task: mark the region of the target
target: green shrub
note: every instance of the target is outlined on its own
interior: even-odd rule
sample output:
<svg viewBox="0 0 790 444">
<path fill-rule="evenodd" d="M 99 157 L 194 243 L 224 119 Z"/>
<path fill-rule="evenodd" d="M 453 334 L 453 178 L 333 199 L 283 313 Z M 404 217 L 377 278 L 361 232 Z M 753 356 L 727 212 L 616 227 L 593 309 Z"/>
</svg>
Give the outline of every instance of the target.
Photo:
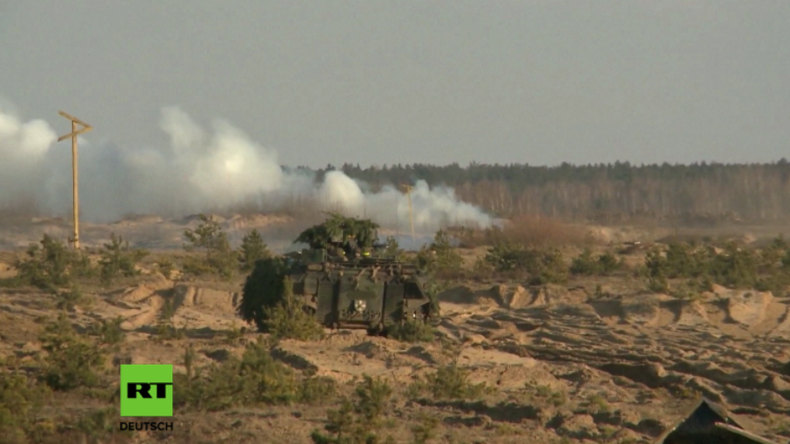
<svg viewBox="0 0 790 444">
<path fill-rule="evenodd" d="M 414 425 L 411 429 L 413 436 L 413 444 L 425 444 L 436 437 L 436 429 L 440 422 L 440 419 L 435 416 L 429 415 L 422 415 L 418 424 Z"/>
<path fill-rule="evenodd" d="M 294 297 L 292 290 L 292 281 L 286 276 L 283 283 L 283 291 L 282 300 L 274 306 L 264 307 L 265 320 L 263 322 L 265 326 L 265 331 L 269 332 L 274 339 L 294 339 L 306 341 L 308 340 L 319 339 L 323 336 L 323 328 L 315 319 L 303 309 L 303 304 Z"/>
<path fill-rule="evenodd" d="M 262 336 L 254 343 L 248 344 L 241 359 L 233 357 L 220 364 L 214 364 L 206 368 L 198 370 L 193 368 L 194 350 L 190 347 L 185 351 L 184 362 L 187 373 L 174 375 L 174 402 L 177 407 L 205 411 L 218 411 L 237 406 L 254 405 L 286 405 L 297 403 L 317 404 L 325 402 L 336 394 L 337 386 L 333 379 L 319 377 L 305 378 L 300 381 L 295 372 L 271 356 L 272 342 Z"/>
<path fill-rule="evenodd" d="M 0 434 L 3 442 L 11 444 L 26 444 L 35 433 L 38 423 L 39 413 L 47 403 L 47 399 L 50 393 L 47 387 L 37 384 L 35 378 L 30 378 L 23 374 L 0 369 Z"/>
<path fill-rule="evenodd" d="M 424 379 L 419 379 L 412 383 L 408 390 L 410 397 L 415 397 L 421 394 L 426 393 L 430 394 L 434 399 L 457 399 L 466 400 L 479 399 L 486 391 L 486 383 L 472 384 L 468 381 L 468 372 L 464 369 L 457 366 L 457 363 L 453 363 L 440 367 L 437 371 L 432 374 L 426 375 Z"/>
<path fill-rule="evenodd" d="M 343 243 L 347 242 L 350 238 L 354 238 L 359 248 L 370 248 L 376 240 L 378 224 L 369 219 L 361 219 L 354 217 L 347 217 L 335 212 L 328 212 L 326 220 L 322 223 L 308 228 L 301 232 L 294 241 L 294 243 L 304 243 L 315 249 L 331 249 L 338 241 Z"/>
<path fill-rule="evenodd" d="M 404 252 L 400 248 L 399 244 L 397 240 L 394 236 L 387 236 L 386 241 L 386 246 L 383 252 L 384 257 L 390 257 L 397 258 Z"/>
<path fill-rule="evenodd" d="M 389 327 L 387 332 L 387 336 L 400 341 L 412 343 L 423 342 L 432 342 L 435 338 L 435 329 L 429 324 L 427 324 L 419 320 L 413 320 L 409 319 L 402 324 L 396 324 Z"/>
<path fill-rule="evenodd" d="M 457 275 L 461 270 L 463 264 L 463 260 L 460 255 L 451 244 L 449 234 L 443 230 L 437 231 L 431 244 L 423 246 L 419 251 L 416 258 L 417 264 L 422 270 L 439 275 Z"/>
<path fill-rule="evenodd" d="M 238 309 L 238 313 L 243 320 L 249 323 L 254 323 L 260 332 L 267 332 L 267 313 L 266 309 L 276 307 L 283 299 L 285 292 L 284 278 L 286 277 L 288 266 L 282 258 L 272 257 L 257 261 L 252 272 L 246 279 L 242 292 L 242 297 Z"/>
<path fill-rule="evenodd" d="M 753 254 L 749 251 L 740 249 L 733 243 L 728 243 L 722 254 L 716 254 L 708 267 L 708 274 L 718 283 L 733 288 L 753 288 L 758 281 L 757 270 L 757 261 Z"/>
<path fill-rule="evenodd" d="M 528 396 L 532 402 L 539 399 L 543 402 L 547 402 L 556 407 L 558 407 L 566 403 L 568 399 L 567 394 L 564 390 L 554 390 L 551 386 L 538 384 L 534 380 L 525 384 L 525 388 L 530 392 Z"/>
<path fill-rule="evenodd" d="M 618 260 L 611 252 L 606 252 L 593 258 L 591 250 L 586 247 L 579 256 L 573 259 L 570 268 L 570 273 L 578 275 L 600 275 L 604 276 L 609 275 L 622 267 L 623 262 Z"/>
<path fill-rule="evenodd" d="M 324 434 L 318 430 L 312 431 L 311 438 L 315 444 L 372 444 L 380 441 L 377 435 L 386 409 L 393 392 L 390 386 L 383 380 L 364 375 L 363 380 L 356 388 L 352 399 L 343 398 L 339 409 L 331 409 L 327 411 L 327 422 L 323 429 L 330 434 Z M 389 437 L 387 442 L 391 442 L 393 438 Z"/>
<path fill-rule="evenodd" d="M 266 244 L 257 230 L 253 229 L 243 237 L 238 256 L 241 270 L 244 271 L 248 271 L 252 270 L 258 260 L 270 257 L 271 255 Z"/>
<path fill-rule="evenodd" d="M 121 327 L 123 319 L 119 316 L 112 320 L 102 320 L 98 323 L 94 324 L 89 330 L 90 334 L 98 338 L 98 342 L 112 347 L 116 346 L 122 342 L 125 338 L 126 333 Z"/>
<path fill-rule="evenodd" d="M 121 418 L 117 407 L 93 409 L 86 412 L 82 413 L 76 418 L 69 421 L 70 423 L 64 424 L 60 427 L 59 434 L 65 438 L 62 442 L 79 442 L 96 443 L 109 442 L 120 444 L 124 442 L 132 442 L 133 431 L 118 431 L 118 423 Z"/>
<path fill-rule="evenodd" d="M 648 279 L 648 288 L 652 290 L 678 294 L 685 298 L 699 291 L 710 290 L 713 283 L 732 288 L 752 288 L 762 291 L 769 291 L 778 296 L 784 296 L 790 282 L 790 253 L 783 238 L 779 237 L 768 247 L 760 251 L 743 249 L 731 242 L 727 243 L 720 252 L 711 247 L 676 242 L 668 245 L 665 252 L 658 248 L 650 249 L 646 255 L 645 265 L 641 272 Z M 670 279 L 686 279 L 687 283 L 675 289 L 672 288 Z"/>
<path fill-rule="evenodd" d="M 568 270 L 563 260 L 561 252 L 555 248 L 540 249 L 536 248 L 527 248 L 520 244 L 509 242 L 498 242 L 489 249 L 484 259 L 498 272 L 502 272 L 514 275 L 519 275 L 525 273 L 529 276 L 529 285 L 540 285 L 548 283 L 564 283 L 567 279 Z"/>
<path fill-rule="evenodd" d="M 201 274 L 206 271 L 211 271 L 224 279 L 231 279 L 237 267 L 238 259 L 237 252 L 231 248 L 227 235 L 218 222 L 211 217 L 200 214 L 201 223 L 194 230 L 188 229 L 184 231 L 184 235 L 192 246 L 184 245 L 185 250 L 202 249 L 206 255 L 203 264 L 191 262 L 185 263 L 185 270 L 194 274 Z"/>
<path fill-rule="evenodd" d="M 139 261 L 149 254 L 147 250 L 131 249 L 128 242 L 123 240 L 123 238 L 112 233 L 111 236 L 111 242 L 103 245 L 104 249 L 99 263 L 100 267 L 100 276 L 103 283 L 107 284 L 119 277 L 130 277 L 139 275 L 139 271 L 135 268 Z"/>
<path fill-rule="evenodd" d="M 40 339 L 43 349 L 48 353 L 44 359 L 42 371 L 40 378 L 53 389 L 63 391 L 70 390 L 80 387 L 93 387 L 98 385 L 100 381 L 100 373 L 104 368 L 106 357 L 100 341 L 93 341 L 76 333 L 65 315 L 61 312 L 57 320 L 46 325 Z"/>
<path fill-rule="evenodd" d="M 57 292 L 55 304 L 58 309 L 69 311 L 74 310 L 74 308 L 78 306 L 83 307 L 90 307 L 93 302 L 92 298 L 85 295 L 76 285 L 72 285 L 71 289 Z"/>
<path fill-rule="evenodd" d="M 332 377 L 311 377 L 303 380 L 299 390 L 298 398 L 300 402 L 313 405 L 325 403 L 335 398 L 338 393 L 338 384 Z"/>
<path fill-rule="evenodd" d="M 67 245 L 45 234 L 39 244 L 31 244 L 26 252 L 26 258 L 17 261 L 15 266 L 19 271 L 17 278 L 22 283 L 55 292 L 57 287 L 67 286 L 73 283 L 75 279 L 93 276 L 94 272 L 91 266 L 89 258 L 85 252 L 69 249 Z"/>
<path fill-rule="evenodd" d="M 173 262 L 165 258 L 159 260 L 157 264 L 158 269 L 160 273 L 168 279 L 172 279 L 172 274 L 175 268 L 175 266 Z"/>
</svg>

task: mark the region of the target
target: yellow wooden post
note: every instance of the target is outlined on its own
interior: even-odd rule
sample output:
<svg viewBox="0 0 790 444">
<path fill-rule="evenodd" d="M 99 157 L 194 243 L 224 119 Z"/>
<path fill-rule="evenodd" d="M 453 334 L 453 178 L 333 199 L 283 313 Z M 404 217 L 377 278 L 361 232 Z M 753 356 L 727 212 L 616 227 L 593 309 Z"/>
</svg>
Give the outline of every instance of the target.
<svg viewBox="0 0 790 444">
<path fill-rule="evenodd" d="M 406 193 L 408 199 L 409 207 L 409 213 L 411 233 L 412 241 L 415 242 L 415 235 L 413 219 L 412 201 L 411 200 L 410 194 L 413 187 L 408 185 L 402 185 L 402 186 Z"/>
<path fill-rule="evenodd" d="M 77 136 L 92 130 L 92 127 L 86 123 L 62 111 L 58 111 L 60 115 L 72 121 L 72 132 L 58 138 L 58 142 L 70 138 L 72 139 L 72 163 L 73 185 L 73 219 L 74 229 L 73 238 L 68 240 L 73 242 L 75 250 L 80 248 L 79 237 L 79 209 L 78 186 L 78 147 Z M 81 125 L 83 128 L 77 130 L 77 125 Z"/>
</svg>

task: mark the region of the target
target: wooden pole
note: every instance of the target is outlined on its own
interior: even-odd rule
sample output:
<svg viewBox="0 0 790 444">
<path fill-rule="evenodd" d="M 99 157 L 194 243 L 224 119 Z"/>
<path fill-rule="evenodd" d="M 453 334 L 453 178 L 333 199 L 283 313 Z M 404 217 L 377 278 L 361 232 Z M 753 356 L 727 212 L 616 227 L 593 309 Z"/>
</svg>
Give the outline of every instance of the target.
<svg viewBox="0 0 790 444">
<path fill-rule="evenodd" d="M 412 242 L 415 243 L 415 236 L 413 216 L 412 203 L 410 195 L 411 191 L 414 187 L 407 185 L 403 185 L 403 189 L 404 188 L 407 195 L 409 206 L 409 215 L 411 232 Z"/>
<path fill-rule="evenodd" d="M 72 162 L 73 184 L 73 221 L 74 227 L 73 240 L 75 249 L 80 249 L 79 236 L 79 217 L 78 178 L 78 146 L 77 135 L 72 136 Z M 77 132 L 77 123 L 72 120 L 72 133 Z"/>
<path fill-rule="evenodd" d="M 93 128 L 86 123 L 62 111 L 58 111 L 60 115 L 70 120 L 72 124 L 72 132 L 58 138 L 58 142 L 68 138 L 72 138 L 72 163 L 73 185 L 73 217 L 74 231 L 73 236 L 70 240 L 74 245 L 74 249 L 80 249 L 79 234 L 79 210 L 78 187 L 78 144 L 77 139 L 78 135 L 88 132 Z M 77 125 L 84 127 L 77 130 Z"/>
</svg>

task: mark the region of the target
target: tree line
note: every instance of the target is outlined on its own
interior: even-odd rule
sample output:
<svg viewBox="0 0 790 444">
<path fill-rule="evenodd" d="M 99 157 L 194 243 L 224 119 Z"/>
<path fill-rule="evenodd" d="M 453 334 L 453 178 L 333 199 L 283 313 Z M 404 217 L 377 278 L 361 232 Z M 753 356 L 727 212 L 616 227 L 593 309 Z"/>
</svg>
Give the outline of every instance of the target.
<svg viewBox="0 0 790 444">
<path fill-rule="evenodd" d="M 567 163 L 552 167 L 513 163 L 504 165 L 472 163 L 464 168 L 457 163 L 447 165 L 407 164 L 362 167 L 347 163 L 339 167 L 331 165 L 317 170 L 319 180 L 329 170 L 340 170 L 349 176 L 367 182 L 376 190 L 387 184 L 411 183 L 422 178 L 432 187 L 446 185 L 454 188 L 459 198 L 502 217 L 511 217 L 527 214 L 578 220 L 605 221 L 625 220 L 642 217 L 660 220 L 707 223 L 724 220 L 750 222 L 766 222 L 783 220 L 790 215 L 790 162 L 783 158 L 777 162 L 758 164 L 733 164 L 713 163 L 632 165 L 628 161 L 605 164 L 572 165 Z"/>
</svg>

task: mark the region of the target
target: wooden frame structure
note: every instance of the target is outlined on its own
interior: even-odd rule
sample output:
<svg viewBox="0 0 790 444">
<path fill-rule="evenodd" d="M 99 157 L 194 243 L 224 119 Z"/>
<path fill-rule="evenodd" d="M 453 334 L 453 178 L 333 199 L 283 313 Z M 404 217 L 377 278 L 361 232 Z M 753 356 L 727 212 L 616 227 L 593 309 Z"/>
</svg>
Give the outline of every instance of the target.
<svg viewBox="0 0 790 444">
<path fill-rule="evenodd" d="M 60 115 L 70 120 L 72 124 L 72 132 L 62 136 L 56 140 L 59 142 L 68 138 L 72 138 L 72 162 L 73 184 L 73 218 L 74 230 L 73 237 L 68 240 L 73 243 L 75 249 L 80 249 L 79 236 L 79 210 L 78 187 L 78 149 L 77 136 L 93 129 L 90 125 L 62 111 L 58 111 Z M 76 128 L 79 125 L 83 127 L 80 129 Z"/>
</svg>

